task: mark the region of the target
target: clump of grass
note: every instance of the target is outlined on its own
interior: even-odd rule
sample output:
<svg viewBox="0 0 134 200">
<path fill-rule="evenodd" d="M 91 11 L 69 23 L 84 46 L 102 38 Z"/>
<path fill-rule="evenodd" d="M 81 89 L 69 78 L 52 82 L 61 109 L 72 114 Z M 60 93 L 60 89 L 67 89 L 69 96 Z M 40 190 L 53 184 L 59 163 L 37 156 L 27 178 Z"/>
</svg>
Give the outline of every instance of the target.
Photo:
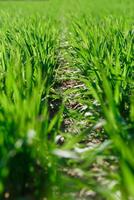
<svg viewBox="0 0 134 200">
<path fill-rule="evenodd" d="M 134 129 L 133 122 L 133 89 L 133 45 L 134 37 L 132 31 L 133 29 L 131 23 L 122 21 L 121 19 L 116 19 L 106 18 L 106 20 L 94 22 L 90 22 L 89 18 L 85 17 L 85 18 L 78 22 L 79 21 L 74 22 L 73 29 L 74 36 L 72 42 L 72 56 L 75 57 L 75 65 L 78 66 L 82 74 L 81 79 L 84 83 L 88 89 L 87 98 L 91 95 L 95 98 L 100 105 L 102 111 L 102 115 L 105 121 L 104 129 L 106 130 L 104 134 L 108 134 L 109 139 L 112 143 L 112 154 L 117 158 L 119 162 L 118 177 L 117 181 L 118 185 L 114 191 L 117 191 L 121 193 L 121 199 L 126 199 L 130 196 L 134 195 L 132 190 L 134 177 L 133 172 L 133 133 Z"/>
<path fill-rule="evenodd" d="M 54 84 L 55 70 L 58 65 L 57 55 L 58 41 L 58 31 L 54 25 L 52 25 L 51 20 L 46 23 L 46 19 L 40 16 L 28 18 L 20 16 L 14 16 L 13 21 L 9 23 L 7 15 L 7 24 L 3 26 L 1 30 L 0 51 L 0 72 L 1 70 L 0 87 L 1 92 L 0 95 L 0 149 L 1 159 L 0 163 L 1 167 L 0 174 L 0 192 L 6 191 L 10 194 L 10 198 L 16 198 L 25 195 L 33 194 L 38 198 L 44 195 L 52 195 L 49 189 L 51 189 L 51 185 L 56 181 L 57 174 L 55 158 L 50 154 L 54 147 L 54 135 L 59 132 L 61 118 L 57 112 L 54 118 L 50 118 L 49 100 L 53 82 Z"/>
</svg>

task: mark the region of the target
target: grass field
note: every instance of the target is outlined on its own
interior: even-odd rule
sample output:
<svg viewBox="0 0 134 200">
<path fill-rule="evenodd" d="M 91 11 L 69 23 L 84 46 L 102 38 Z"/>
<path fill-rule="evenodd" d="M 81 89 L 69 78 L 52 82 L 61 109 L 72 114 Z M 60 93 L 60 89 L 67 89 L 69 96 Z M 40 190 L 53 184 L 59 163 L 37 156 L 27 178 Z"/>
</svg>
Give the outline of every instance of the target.
<svg viewBox="0 0 134 200">
<path fill-rule="evenodd" d="M 133 18 L 134 2 L 130 0 L 113 0 L 109 1 L 103 0 L 78 0 L 51 0 L 47 1 L 0 1 L 0 8 L 0 200 L 8 199 L 13 200 L 79 200 L 134 200 L 134 98 L 134 29 Z"/>
</svg>

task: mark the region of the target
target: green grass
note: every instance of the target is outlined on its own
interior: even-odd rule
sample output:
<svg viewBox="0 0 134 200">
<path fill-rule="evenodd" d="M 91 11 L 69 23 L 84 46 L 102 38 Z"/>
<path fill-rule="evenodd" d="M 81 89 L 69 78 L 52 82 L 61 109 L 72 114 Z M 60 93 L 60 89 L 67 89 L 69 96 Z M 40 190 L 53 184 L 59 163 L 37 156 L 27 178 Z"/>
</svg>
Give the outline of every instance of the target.
<svg viewBox="0 0 134 200">
<path fill-rule="evenodd" d="M 35 199 L 43 200 L 44 198 L 51 199 L 109 199 L 113 200 L 118 199 L 123 200 L 134 199 L 134 161 L 133 157 L 134 151 L 133 143 L 134 133 L 134 40 L 133 11 L 134 5 L 131 0 L 117 1 L 113 0 L 110 4 L 104 0 L 95 0 L 94 2 L 86 0 L 76 2 L 75 0 L 68 2 L 64 1 L 54 0 L 55 1 L 34 2 L 30 3 L 20 2 L 0 2 L 1 7 L 0 10 L 0 199 Z M 60 145 L 56 143 L 56 136 L 61 134 L 65 139 L 64 145 Z M 65 119 L 69 119 L 73 121 L 73 125 L 69 124 L 70 130 L 64 128 Z M 85 85 L 81 87 L 74 87 L 73 83 L 70 88 L 67 81 L 74 81 L 75 85 Z M 66 85 L 64 91 L 62 85 Z"/>
<path fill-rule="evenodd" d="M 36 196 L 41 196 L 41 188 L 46 184 L 46 176 L 47 178 L 47 182 L 52 182 L 55 180 L 56 172 L 54 165 L 54 159 L 49 154 L 49 149 L 53 149 L 53 143 L 55 132 L 59 130 L 60 116 L 58 119 L 58 113 L 54 119 L 49 118 L 49 109 L 48 107 L 52 85 L 54 83 L 55 71 L 58 65 L 57 53 L 58 43 L 58 31 L 56 30 L 56 26 L 52 25 L 51 18 L 46 24 L 46 20 L 44 16 L 24 16 L 16 12 L 14 17 L 13 13 L 6 15 L 7 13 L 1 14 L 1 35 L 0 46 L 1 50 L 0 55 L 0 66 L 1 76 L 0 81 L 1 85 L 0 102 L 0 130 L 1 134 L 0 137 L 1 151 L 0 191 L 7 190 L 11 190 L 11 198 L 16 198 L 25 190 L 29 193 L 34 192 Z M 52 132 L 50 142 L 47 142 L 49 133 Z M 55 131 L 51 130 L 55 127 Z M 13 194 L 17 197 L 12 197 Z M 12 22 L 10 20 L 12 16 Z M 4 18 L 5 24 L 3 21 Z"/>
<path fill-rule="evenodd" d="M 129 193 L 133 195 L 133 175 L 133 143 L 132 141 L 134 128 L 133 123 L 133 93 L 134 89 L 133 80 L 133 72 L 134 68 L 133 63 L 133 41 L 134 39 L 132 31 L 132 27 L 131 23 L 125 23 L 121 18 L 120 20 L 108 18 L 102 22 L 94 23 L 85 18 L 84 22 L 78 23 L 78 21 L 74 22 L 73 28 L 75 36 L 73 36 L 72 48 L 73 48 L 72 54 L 75 58 L 75 65 L 79 67 L 81 71 L 82 75 L 82 80 L 85 84 L 88 91 L 85 95 L 85 99 L 90 98 L 96 99 L 100 106 L 102 114 L 102 116 L 105 121 L 104 130 L 106 131 L 102 134 L 108 134 L 108 138 L 112 143 L 112 150 L 111 154 L 115 155 L 118 159 L 119 164 L 118 175 L 118 186 L 123 194 L 122 193 L 122 198 L 128 199 Z"/>
</svg>

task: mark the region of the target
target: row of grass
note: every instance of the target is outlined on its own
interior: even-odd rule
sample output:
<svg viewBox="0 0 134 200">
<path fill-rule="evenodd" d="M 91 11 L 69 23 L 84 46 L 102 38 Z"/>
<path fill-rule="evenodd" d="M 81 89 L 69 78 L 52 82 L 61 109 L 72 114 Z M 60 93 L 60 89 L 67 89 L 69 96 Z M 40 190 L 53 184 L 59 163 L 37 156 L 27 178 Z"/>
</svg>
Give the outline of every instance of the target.
<svg viewBox="0 0 134 200">
<path fill-rule="evenodd" d="M 36 199 L 43 198 L 44 194 L 49 196 L 49 187 L 51 190 L 51 185 L 55 180 L 56 175 L 55 162 L 49 153 L 53 148 L 53 144 L 55 132 L 58 132 L 60 120 L 59 113 L 53 120 L 50 116 L 49 108 L 51 91 L 55 78 L 55 70 L 58 65 L 57 51 L 58 47 L 58 30 L 51 19 L 47 20 L 45 16 L 41 16 L 40 13 L 28 15 L 27 11 L 23 8 L 25 15 L 13 8 L 11 9 L 9 14 L 6 12 L 1 12 L 0 50 L 0 158 L 0 193 L 2 194 L 1 199 L 3 199 L 5 194 L 9 195 L 9 199 L 16 199 L 24 195 L 24 200 L 29 195 Z M 49 135 L 51 132 L 51 137 L 49 140 Z"/>
<path fill-rule="evenodd" d="M 85 102 L 96 99 L 99 105 L 101 116 L 103 119 L 104 130 L 103 134 L 107 134 L 110 147 L 109 158 L 111 154 L 116 157 L 118 161 L 118 169 L 111 179 L 115 182 L 111 192 L 116 192 L 120 191 L 120 199 L 127 199 L 131 194 L 133 197 L 133 187 L 134 183 L 133 170 L 133 138 L 134 126 L 133 122 L 134 118 L 134 111 L 133 94 L 134 90 L 133 79 L 134 68 L 133 64 L 134 50 L 134 38 L 132 25 L 121 19 L 111 18 L 107 18 L 101 21 L 91 21 L 87 16 L 80 21 L 76 20 L 73 25 L 73 32 L 74 34 L 71 41 L 72 49 L 71 55 L 75 58 L 75 65 L 81 70 L 81 80 L 86 86 L 87 90 L 83 95 L 85 99 Z M 104 154 L 105 158 L 109 156 Z"/>
</svg>

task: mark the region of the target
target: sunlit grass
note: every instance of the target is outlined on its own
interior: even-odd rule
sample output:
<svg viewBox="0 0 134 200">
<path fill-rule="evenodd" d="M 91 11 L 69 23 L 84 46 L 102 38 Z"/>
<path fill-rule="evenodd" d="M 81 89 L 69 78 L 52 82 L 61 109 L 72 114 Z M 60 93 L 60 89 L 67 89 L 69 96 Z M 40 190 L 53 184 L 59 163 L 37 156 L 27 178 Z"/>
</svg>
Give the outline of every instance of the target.
<svg viewBox="0 0 134 200">
<path fill-rule="evenodd" d="M 14 3 L 1 2 L 0 15 L 0 199 L 20 199 L 21 197 L 25 199 L 75 199 L 125 199 L 134 198 L 134 162 L 133 158 L 134 150 L 133 144 L 134 122 L 134 30 L 132 21 L 133 11 L 133 5 L 131 0 L 119 1 L 112 0 L 110 7 L 106 0 L 96 1 L 92 2 L 87 0 L 77 2 L 74 0 L 69 2 L 56 0 L 55 1 L 27 3 L 27 6 L 24 2 Z M 71 119 L 74 123 L 67 133 L 67 130 L 63 127 L 66 119 Z M 63 143 L 59 144 L 56 139 L 57 134 L 58 138 L 63 137 Z M 68 87 L 66 81 L 72 81 Z"/>
</svg>

